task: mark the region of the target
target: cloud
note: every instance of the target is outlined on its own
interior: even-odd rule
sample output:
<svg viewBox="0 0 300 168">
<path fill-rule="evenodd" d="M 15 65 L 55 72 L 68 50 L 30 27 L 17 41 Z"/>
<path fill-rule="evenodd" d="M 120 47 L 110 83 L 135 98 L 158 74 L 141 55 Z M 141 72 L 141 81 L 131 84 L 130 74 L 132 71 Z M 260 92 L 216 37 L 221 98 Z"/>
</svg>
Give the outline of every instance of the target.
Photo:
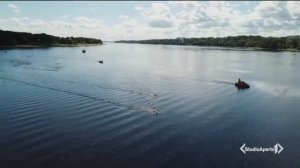
<svg viewBox="0 0 300 168">
<path fill-rule="evenodd" d="M 76 17 L 69 21 L 57 20 L 46 21 L 38 19 L 32 19 L 27 17 L 23 17 L 7 19 L 0 19 L 0 23 L 5 23 L 0 25 L 0 29 L 5 30 L 20 31 L 24 32 L 39 33 L 45 33 L 53 35 L 62 36 L 64 37 L 69 36 L 80 36 L 89 37 L 102 38 L 105 33 L 109 28 L 104 24 L 102 20 L 95 18 L 89 18 L 80 16 L 82 17 Z"/>
<path fill-rule="evenodd" d="M 242 29 L 255 31 L 258 34 L 266 35 L 271 36 L 284 36 L 288 34 L 298 34 L 300 29 L 300 25 L 299 14 L 300 14 L 296 8 L 299 4 L 295 3 L 279 1 L 275 2 L 271 1 L 264 1 L 259 3 L 251 13 L 240 17 L 240 25 Z"/>
<path fill-rule="evenodd" d="M 250 35 L 279 36 L 284 36 L 288 34 L 298 34 L 300 29 L 299 8 L 300 6 L 298 2 L 274 2 L 270 1 L 266 2 L 265 1 L 261 2 L 249 13 L 239 11 L 237 6 L 228 2 L 215 1 L 206 3 L 202 2 L 179 2 L 170 2 L 169 4 L 181 10 L 175 13 L 178 30 L 180 32 L 185 36 L 214 36 L 220 36 L 243 35 L 241 34 Z"/>
<path fill-rule="evenodd" d="M 264 18 L 266 19 L 271 18 L 277 20 L 291 19 L 289 12 L 286 7 L 286 2 L 276 1 L 261 1 L 258 6 L 255 8 L 254 13 L 260 18 Z"/>
<path fill-rule="evenodd" d="M 168 5 L 169 4 L 173 7 L 189 8 L 191 9 L 195 8 L 198 4 L 198 2 L 194 1 L 168 1 Z"/>
<path fill-rule="evenodd" d="M 291 1 L 287 2 L 287 8 L 289 12 L 293 18 L 294 19 L 300 19 L 300 9 L 299 11 L 300 7 L 300 2 L 298 1 Z"/>
<path fill-rule="evenodd" d="M 118 40 L 123 39 L 127 40 L 131 39 L 135 40 L 142 39 L 167 38 L 186 37 L 219 37 L 239 35 L 287 36 L 285 35 L 300 34 L 300 2 L 293 1 L 289 2 L 281 2 L 265 1 L 259 2 L 257 6 L 247 5 L 251 12 L 241 11 L 243 3 L 237 6 L 233 3 L 216 1 L 211 2 L 191 1 L 172 1 L 170 2 L 154 2 L 149 5 L 139 6 L 135 6 L 133 10 L 137 11 L 138 15 L 133 16 L 128 14 L 116 14 L 114 19 L 118 19 L 116 23 L 106 22 L 108 18 L 89 17 L 85 16 L 71 17 L 67 15 L 62 15 L 57 19 L 51 20 L 47 20 L 23 17 L 7 18 L 0 18 L 0 29 L 38 33 L 47 33 L 59 36 L 80 36 L 100 38 L 106 40 Z M 8 5 L 11 9 L 20 9 L 15 5 L 12 4 Z"/>
<path fill-rule="evenodd" d="M 162 3 L 152 3 L 150 7 L 149 8 L 145 8 L 138 6 L 135 7 L 136 10 L 140 12 L 140 13 L 144 18 L 150 27 L 159 28 L 168 28 L 173 27 L 174 18 L 170 10 L 170 7 Z"/>
<path fill-rule="evenodd" d="M 9 7 L 14 9 L 19 8 L 17 5 L 12 4 L 8 4 L 8 8 Z"/>
<path fill-rule="evenodd" d="M 175 1 L 177 2 L 170 2 L 170 5 L 176 7 L 178 11 L 174 15 L 176 18 L 176 24 L 179 32 L 181 32 L 182 36 L 194 37 L 221 36 L 225 36 L 232 35 L 233 31 L 236 35 L 238 29 L 236 23 L 238 16 L 241 15 L 239 11 L 233 8 L 237 8 L 235 5 L 230 3 L 224 2 L 220 2 L 216 1 L 207 3 L 201 2 L 181 2 Z"/>
<path fill-rule="evenodd" d="M 17 13 L 21 13 L 21 11 L 19 7 L 20 6 L 18 6 L 14 4 L 9 4 L 7 5 L 13 12 Z"/>
<path fill-rule="evenodd" d="M 153 20 L 149 22 L 149 24 L 151 27 L 162 28 L 169 28 L 173 26 L 173 23 L 171 21 L 160 19 L 156 20 Z"/>
</svg>

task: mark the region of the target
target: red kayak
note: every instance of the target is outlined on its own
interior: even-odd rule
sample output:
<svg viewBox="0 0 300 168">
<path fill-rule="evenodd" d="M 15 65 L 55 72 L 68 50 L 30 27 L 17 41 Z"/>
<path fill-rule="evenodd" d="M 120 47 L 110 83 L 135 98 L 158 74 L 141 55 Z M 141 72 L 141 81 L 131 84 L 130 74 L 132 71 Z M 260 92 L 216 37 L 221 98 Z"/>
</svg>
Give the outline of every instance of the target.
<svg viewBox="0 0 300 168">
<path fill-rule="evenodd" d="M 235 86 L 239 89 L 247 89 L 251 87 L 246 83 L 242 81 L 240 82 L 235 83 Z"/>
</svg>

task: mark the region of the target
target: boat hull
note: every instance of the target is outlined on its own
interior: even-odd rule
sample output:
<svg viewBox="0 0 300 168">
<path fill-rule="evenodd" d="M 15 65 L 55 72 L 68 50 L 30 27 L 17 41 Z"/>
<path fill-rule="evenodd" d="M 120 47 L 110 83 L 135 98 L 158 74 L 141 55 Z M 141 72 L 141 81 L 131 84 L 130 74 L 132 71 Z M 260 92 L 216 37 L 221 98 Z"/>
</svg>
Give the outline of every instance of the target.
<svg viewBox="0 0 300 168">
<path fill-rule="evenodd" d="M 241 83 L 235 83 L 235 86 L 239 89 L 247 89 L 251 87 L 247 84 L 248 83 L 243 82 Z"/>
</svg>

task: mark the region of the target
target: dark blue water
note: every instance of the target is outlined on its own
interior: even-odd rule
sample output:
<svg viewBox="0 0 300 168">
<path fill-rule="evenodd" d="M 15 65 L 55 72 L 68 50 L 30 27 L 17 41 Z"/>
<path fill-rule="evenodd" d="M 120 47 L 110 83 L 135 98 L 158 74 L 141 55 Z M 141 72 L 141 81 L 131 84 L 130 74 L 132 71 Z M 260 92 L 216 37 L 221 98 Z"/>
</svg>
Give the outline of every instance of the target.
<svg viewBox="0 0 300 168">
<path fill-rule="evenodd" d="M 150 168 L 165 167 L 236 167 L 240 168 L 247 167 L 280 168 L 285 167 L 300 168 L 300 74 L 300 53 L 282 52 L 246 51 L 186 46 L 175 46 L 108 43 L 102 46 L 86 47 L 87 54 L 80 53 L 83 47 L 31 49 L 9 49 L 6 54 L 0 50 L 0 168 L 81 167 L 87 168 L 102 167 L 123 167 L 127 168 L 140 167 Z M 250 152 L 243 154 L 239 149 L 245 142 L 247 147 L 273 147 L 277 142 L 285 149 L 279 154 L 268 152 Z M 251 88 L 247 90 L 237 90 L 233 84 L 239 77 L 250 84 Z M 104 64 L 97 63 L 104 59 Z"/>
</svg>

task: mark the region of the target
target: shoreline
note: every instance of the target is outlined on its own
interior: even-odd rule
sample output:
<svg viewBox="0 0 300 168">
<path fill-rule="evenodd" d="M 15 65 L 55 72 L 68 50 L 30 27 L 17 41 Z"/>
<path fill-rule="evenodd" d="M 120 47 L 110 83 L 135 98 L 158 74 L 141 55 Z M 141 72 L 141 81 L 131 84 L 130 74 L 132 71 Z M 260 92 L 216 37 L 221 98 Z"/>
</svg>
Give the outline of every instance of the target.
<svg viewBox="0 0 300 168">
<path fill-rule="evenodd" d="M 237 47 L 221 46 L 213 46 L 197 45 L 191 45 L 175 44 L 160 44 L 144 43 L 138 43 L 122 42 L 113 42 L 116 43 L 133 44 L 138 44 L 149 45 L 147 44 L 154 45 L 164 45 L 181 46 L 189 46 L 204 47 L 208 47 L 206 48 L 212 47 L 217 48 L 221 48 L 229 50 L 235 50 L 252 51 L 261 51 L 278 52 L 282 52 L 286 51 L 291 52 L 300 52 L 300 49 L 295 49 L 291 48 L 285 49 L 276 49 L 274 50 L 265 48 L 251 47 Z"/>
<path fill-rule="evenodd" d="M 16 45 L 4 46 L 0 46 L 0 50 L 2 49 L 6 49 L 21 48 L 25 48 L 23 49 L 30 48 L 44 48 L 59 47 L 75 47 L 90 46 L 100 46 L 104 44 L 54 44 L 52 45 Z"/>
<path fill-rule="evenodd" d="M 292 49 L 294 48 L 286 49 L 280 49 L 272 50 L 264 48 L 250 47 L 235 47 L 217 46 L 209 46 L 191 45 L 187 45 L 169 44 L 154 44 L 148 43 L 147 46 L 148 44 L 153 45 L 164 45 L 183 46 L 189 46 L 206 47 L 221 48 L 229 50 L 236 50 L 255 51 L 260 51 L 279 52 L 285 52 L 283 51 L 290 52 L 300 52 L 300 49 Z M 18 48 L 22 49 L 37 48 L 42 48 L 61 47 L 71 47 L 96 46 L 100 46 L 105 44 L 103 43 L 101 44 L 62 44 L 44 45 L 22 45 L 4 46 L 0 46 L 0 50 L 7 49 L 11 49 Z M 144 43 L 134 43 L 118 42 L 114 42 L 112 43 L 138 44 L 143 44 L 145 45 Z"/>
</svg>

